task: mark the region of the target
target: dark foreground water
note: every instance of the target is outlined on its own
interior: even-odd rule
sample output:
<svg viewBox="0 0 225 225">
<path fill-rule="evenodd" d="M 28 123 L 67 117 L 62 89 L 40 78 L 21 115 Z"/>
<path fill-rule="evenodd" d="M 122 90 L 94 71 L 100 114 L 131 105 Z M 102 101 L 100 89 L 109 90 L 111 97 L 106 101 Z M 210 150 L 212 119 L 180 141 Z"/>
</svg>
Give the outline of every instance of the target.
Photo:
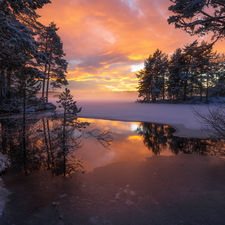
<svg viewBox="0 0 225 225">
<path fill-rule="evenodd" d="M 174 128 L 165 125 L 88 119 L 80 119 L 80 122 L 90 122 L 89 127 L 72 130 L 68 129 L 63 151 L 62 138 L 62 128 L 59 121 L 52 122 L 49 118 L 31 119 L 27 122 L 26 138 L 26 154 L 24 154 L 23 144 L 23 136 L 21 130 L 21 121 L 1 120 L 1 152 L 9 156 L 12 166 L 6 173 L 1 176 L 0 187 L 0 225 L 53 224 L 158 224 L 225 224 L 225 172 L 224 147 L 222 141 L 218 141 L 182 138 L 173 136 Z"/>
</svg>

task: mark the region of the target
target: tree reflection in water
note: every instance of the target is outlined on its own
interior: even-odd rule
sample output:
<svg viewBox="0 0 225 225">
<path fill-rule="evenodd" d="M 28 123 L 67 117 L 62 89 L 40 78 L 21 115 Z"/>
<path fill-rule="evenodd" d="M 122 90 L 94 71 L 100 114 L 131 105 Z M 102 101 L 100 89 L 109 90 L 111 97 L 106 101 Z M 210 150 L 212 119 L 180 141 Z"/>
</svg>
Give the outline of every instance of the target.
<svg viewBox="0 0 225 225">
<path fill-rule="evenodd" d="M 225 146 L 223 140 L 219 139 L 219 140 L 191 138 L 179 137 L 173 136 L 173 134 L 176 130 L 172 127 L 168 126 L 169 125 L 156 124 L 141 122 L 137 130 L 138 135 L 142 136 L 144 145 L 151 151 L 156 155 L 159 155 L 167 146 L 173 154 L 177 154 L 181 152 L 190 154 L 194 152 L 200 155 L 212 155 L 225 156 Z"/>
<path fill-rule="evenodd" d="M 137 143 L 136 147 L 145 150 L 147 148 L 157 156 L 168 150 L 174 154 L 181 152 L 190 154 L 194 152 L 203 155 L 213 155 L 224 156 L 225 149 L 223 140 L 200 139 L 194 138 L 177 137 L 173 136 L 175 129 L 166 125 L 146 123 L 140 123 L 136 131 L 138 135 L 142 137 L 144 145 L 139 145 L 141 139 L 132 139 L 132 143 L 129 138 L 133 131 L 126 128 L 131 126 L 122 126 L 123 132 L 120 132 L 119 125 L 111 128 L 113 133 L 114 128 L 118 131 L 112 134 L 110 130 L 103 130 L 107 127 L 110 127 L 110 122 L 101 124 L 99 120 L 97 122 L 99 130 L 95 129 L 86 131 L 85 126 L 79 127 L 72 127 L 66 126 L 64 132 L 60 118 L 56 121 L 49 118 L 35 119 L 27 119 L 26 130 L 26 155 L 23 151 L 22 119 L 0 119 L 0 150 L 3 154 L 7 154 L 11 161 L 12 166 L 20 169 L 27 173 L 36 170 L 51 170 L 53 175 L 64 175 L 68 176 L 80 167 L 83 171 L 82 161 L 76 157 L 76 150 L 81 148 L 87 138 L 92 137 L 96 138 L 99 142 L 99 148 L 102 146 L 108 150 L 112 142 L 112 135 L 115 139 L 111 149 L 112 151 L 113 159 L 119 158 L 121 154 L 119 146 L 127 146 L 121 150 L 128 152 L 134 145 L 135 140 Z M 62 135 L 66 133 L 67 137 L 66 142 L 66 151 L 63 151 Z M 91 147 L 87 142 L 87 147 Z M 127 145 L 122 144 L 126 141 Z M 118 147 L 118 150 L 113 149 Z M 138 151 L 134 153 L 139 154 Z"/>
<path fill-rule="evenodd" d="M 83 132 L 88 123 L 79 123 L 79 126 L 66 126 L 64 131 L 61 122 L 61 118 L 53 121 L 49 118 L 35 119 L 27 119 L 26 138 L 26 155 L 23 151 L 22 134 L 22 120 L 18 119 L 0 119 L 0 126 L 1 131 L 0 142 L 0 150 L 3 154 L 7 154 L 11 161 L 12 166 L 22 170 L 26 174 L 35 170 L 51 170 L 53 175 L 63 175 L 68 176 L 79 168 L 83 169 L 82 160 L 76 158 L 76 150 L 83 146 L 82 137 L 87 138 L 91 135 L 97 139 L 107 149 L 112 139 L 109 131 L 105 132 L 101 132 L 96 130 L 87 132 L 88 136 Z M 66 152 L 62 147 L 62 137 L 66 132 Z"/>
</svg>

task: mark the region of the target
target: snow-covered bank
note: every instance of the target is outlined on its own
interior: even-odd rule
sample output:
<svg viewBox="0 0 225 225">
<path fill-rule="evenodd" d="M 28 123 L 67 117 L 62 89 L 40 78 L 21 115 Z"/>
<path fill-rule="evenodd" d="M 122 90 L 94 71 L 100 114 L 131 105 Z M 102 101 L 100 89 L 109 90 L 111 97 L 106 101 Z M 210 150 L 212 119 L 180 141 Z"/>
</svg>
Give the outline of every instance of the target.
<svg viewBox="0 0 225 225">
<path fill-rule="evenodd" d="M 0 218 L 2 215 L 2 213 L 6 204 L 8 200 L 8 196 L 10 195 L 10 191 L 9 191 L 5 188 L 3 188 L 3 182 L 0 177 Z"/>
<path fill-rule="evenodd" d="M 0 173 L 7 169 L 7 168 L 10 164 L 10 162 L 7 156 L 2 154 L 0 151 Z"/>
<path fill-rule="evenodd" d="M 192 107 L 196 109 L 203 110 L 207 110 L 208 105 L 199 105 L 169 104 L 146 104 L 127 102 L 109 102 L 81 102 L 83 101 L 77 103 L 78 107 L 82 106 L 82 111 L 79 115 L 79 117 L 96 118 L 114 120 L 130 121 L 145 122 L 157 123 L 170 125 L 177 129 L 177 131 L 175 135 L 179 136 L 192 137 L 206 137 L 204 132 L 201 131 L 201 127 L 191 108 Z M 216 107 L 211 105 L 210 107 Z"/>
<path fill-rule="evenodd" d="M 2 215 L 2 213 L 6 203 L 8 200 L 8 195 L 11 193 L 5 188 L 3 188 L 4 184 L 3 186 L 3 182 L 0 176 L 0 218 Z M 10 164 L 8 157 L 5 155 L 3 155 L 0 151 L 0 173 L 6 169 Z"/>
<path fill-rule="evenodd" d="M 207 134 L 201 130 L 201 124 L 199 123 L 192 110 L 191 107 L 198 110 L 205 111 L 209 107 L 215 107 L 213 103 L 209 104 L 177 104 L 155 103 L 157 104 L 149 103 L 135 103 L 136 97 L 136 92 L 126 93 L 78 93 L 72 92 L 73 98 L 77 103 L 78 108 L 82 107 L 82 111 L 78 115 L 79 117 L 94 118 L 112 120 L 143 122 L 157 123 L 170 125 L 177 129 L 175 135 L 179 136 L 188 137 L 207 137 Z M 48 100 L 52 103 L 57 105 L 58 95 L 51 94 Z M 33 116 L 41 117 L 46 116 L 51 116 L 51 112 L 42 112 L 44 113 L 33 114 Z M 61 111 L 58 108 L 57 111 Z"/>
<path fill-rule="evenodd" d="M 192 137 L 207 137 L 207 134 L 201 130 L 201 126 L 193 112 L 191 108 L 192 107 L 195 109 L 203 111 L 210 107 L 215 107 L 214 103 L 206 104 L 196 101 L 196 104 L 179 104 L 155 103 L 157 104 L 149 103 L 136 103 L 135 101 L 137 100 L 138 94 L 137 92 L 120 92 L 110 93 L 106 92 L 98 93 L 81 93 L 71 92 L 73 99 L 77 101 L 77 106 L 83 108 L 80 114 L 79 112 L 79 117 L 95 118 L 101 119 L 116 120 L 124 121 L 147 122 L 165 124 L 170 125 L 177 129 L 177 131 L 175 135 L 179 136 Z M 54 95 L 50 96 L 50 101 L 55 104 L 58 98 Z M 220 103 L 223 99 L 215 98 L 212 100 L 216 103 Z"/>
</svg>

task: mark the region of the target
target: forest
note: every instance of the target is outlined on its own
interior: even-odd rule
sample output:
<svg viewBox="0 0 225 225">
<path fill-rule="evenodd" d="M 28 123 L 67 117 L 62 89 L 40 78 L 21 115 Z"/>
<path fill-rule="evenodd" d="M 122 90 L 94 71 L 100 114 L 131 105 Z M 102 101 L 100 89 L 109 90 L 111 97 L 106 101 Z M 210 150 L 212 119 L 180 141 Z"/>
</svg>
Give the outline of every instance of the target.
<svg viewBox="0 0 225 225">
<path fill-rule="evenodd" d="M 225 97 L 225 59 L 224 55 L 220 55 L 213 51 L 213 45 L 203 41 L 199 44 L 197 40 L 181 48 L 176 49 L 172 54 L 168 55 L 158 49 L 144 61 L 144 69 L 139 71 L 136 75 L 138 80 L 138 85 L 137 89 L 139 93 L 140 101 L 148 102 L 152 101 L 154 104 L 158 98 L 172 102 L 183 102 L 191 99 L 193 103 L 197 100 L 202 102 L 209 103 L 210 101 L 209 97 Z"/>
<path fill-rule="evenodd" d="M 65 54 L 63 51 L 63 44 L 57 32 L 58 28 L 54 22 L 52 22 L 46 27 L 38 21 L 39 16 L 35 11 L 51 1 L 47 0 L 23 1 L 3 0 L 0 5 L 0 112 L 3 113 L 29 111 L 38 111 L 48 109 L 54 109 L 54 105 L 48 102 L 48 94 L 50 86 L 53 88 L 57 88 L 67 84 L 66 76 L 67 68 L 67 61 L 63 58 Z M 36 95 L 42 88 L 41 98 L 37 98 Z"/>
<path fill-rule="evenodd" d="M 173 1 L 171 0 L 172 3 L 168 9 L 172 14 L 168 19 L 168 24 L 173 24 L 177 29 L 181 29 L 192 36 L 196 36 L 200 37 L 204 40 L 205 37 L 211 38 L 210 44 L 204 41 L 199 44 L 198 41 L 188 44 L 181 48 L 176 49 L 172 54 L 168 55 L 157 49 L 154 54 L 150 55 L 144 62 L 144 69 L 137 73 L 138 83 L 137 89 L 139 93 L 140 101 L 149 102 L 149 101 L 156 102 L 157 98 L 167 99 L 173 102 L 184 102 L 195 96 L 198 100 L 203 101 L 203 96 L 205 104 L 209 102 L 209 96 L 214 96 L 219 97 L 224 96 L 224 56 L 213 52 L 213 47 L 216 42 L 224 39 L 225 34 L 224 7 L 224 1 L 215 1 L 211 0 L 207 1 L 195 0 L 177 0 Z"/>
</svg>

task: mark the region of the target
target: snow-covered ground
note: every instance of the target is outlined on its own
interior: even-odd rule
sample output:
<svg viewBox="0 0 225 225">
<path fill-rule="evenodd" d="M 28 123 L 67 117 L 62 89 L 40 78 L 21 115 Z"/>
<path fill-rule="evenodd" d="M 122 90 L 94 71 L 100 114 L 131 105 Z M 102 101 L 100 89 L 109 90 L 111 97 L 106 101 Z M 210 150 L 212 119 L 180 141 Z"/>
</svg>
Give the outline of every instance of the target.
<svg viewBox="0 0 225 225">
<path fill-rule="evenodd" d="M 0 177 L 0 218 L 2 215 L 2 213 L 6 203 L 7 203 L 8 199 L 8 197 L 10 193 L 7 189 L 2 187 L 4 185 L 1 185 L 2 181 Z"/>
<path fill-rule="evenodd" d="M 8 199 L 7 196 L 11 193 L 5 188 L 3 188 L 3 185 L 1 177 L 0 178 L 0 217 L 2 216 L 2 212 L 6 203 Z M 3 155 L 0 151 L 0 173 L 6 169 L 10 164 L 8 157 L 5 155 Z"/>
<path fill-rule="evenodd" d="M 7 156 L 2 154 L 0 151 L 0 173 L 6 169 L 10 164 L 10 162 Z"/>
<path fill-rule="evenodd" d="M 201 125 L 196 117 L 193 112 L 192 107 L 196 110 L 200 110 L 202 112 L 207 111 L 207 107 L 208 108 L 216 107 L 214 103 L 206 104 L 203 103 L 199 104 L 187 104 L 151 103 L 139 103 L 135 102 L 137 99 L 138 94 L 134 92 L 108 93 L 109 92 L 95 93 L 80 93 L 72 92 L 73 100 L 77 101 L 77 105 L 79 108 L 82 107 L 82 111 L 78 115 L 79 117 L 88 118 L 93 118 L 124 121 L 145 122 L 164 124 L 173 126 L 178 131 L 174 134 L 178 136 L 189 137 L 196 137 L 203 138 L 208 136 L 207 132 L 203 131 Z M 59 93 L 50 93 L 49 101 L 57 106 L 57 102 Z M 46 113 L 39 114 L 36 116 L 50 116 L 52 112 L 44 112 Z M 223 103 L 216 102 L 220 104 L 225 104 Z M 56 109 L 60 112 L 62 110 Z"/>
<path fill-rule="evenodd" d="M 157 123 L 170 125 L 177 129 L 177 131 L 175 135 L 179 136 L 190 137 L 206 137 L 206 133 L 201 131 L 202 127 L 191 108 L 192 107 L 197 110 L 206 111 L 208 107 L 217 107 L 213 104 L 185 104 L 147 103 L 136 103 L 138 93 L 133 92 L 110 93 L 106 93 L 72 93 L 73 99 L 77 101 L 77 106 L 82 108 L 81 114 L 80 112 L 78 117 L 95 118 L 113 120 L 145 122 Z M 57 100 L 57 96 L 51 96 L 50 100 L 54 105 Z"/>
<path fill-rule="evenodd" d="M 82 107 L 82 111 L 79 115 L 80 117 L 95 118 L 99 118 L 113 120 L 131 121 L 146 122 L 165 124 L 175 127 L 177 131 L 176 135 L 180 136 L 195 137 L 200 137 L 204 136 L 201 132 L 201 125 L 198 121 L 193 112 L 191 108 L 192 107 L 198 110 L 207 110 L 208 106 L 204 105 L 200 105 L 174 104 L 151 104 L 128 102 L 109 102 L 78 102 L 77 105 Z M 210 107 L 216 107 L 211 105 Z"/>
</svg>

